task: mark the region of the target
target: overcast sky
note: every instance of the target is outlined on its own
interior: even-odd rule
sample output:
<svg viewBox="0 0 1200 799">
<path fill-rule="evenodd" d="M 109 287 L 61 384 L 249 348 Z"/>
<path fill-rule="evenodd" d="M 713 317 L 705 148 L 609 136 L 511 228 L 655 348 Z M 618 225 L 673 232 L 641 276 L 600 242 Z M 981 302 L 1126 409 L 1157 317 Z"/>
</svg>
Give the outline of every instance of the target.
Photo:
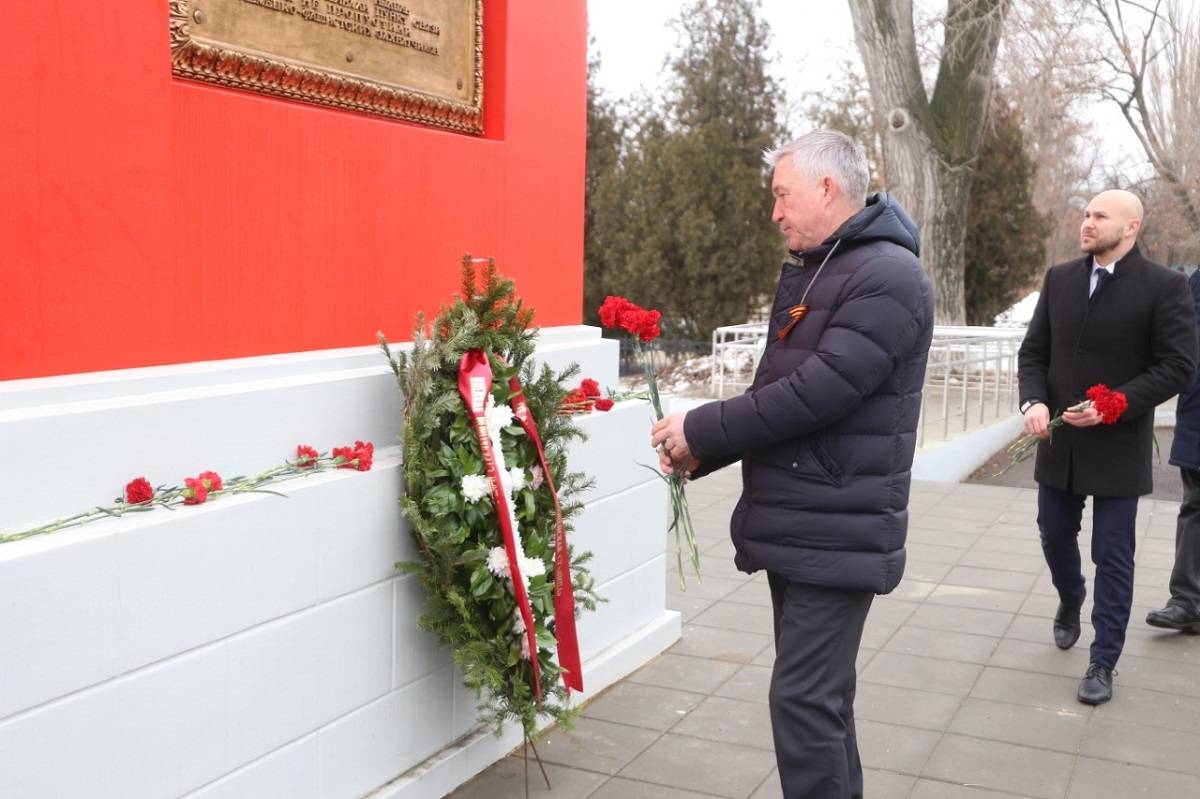
<svg viewBox="0 0 1200 799">
<path fill-rule="evenodd" d="M 625 98 L 642 88 L 652 92 L 662 85 L 664 59 L 677 43 L 677 35 L 669 23 L 677 15 L 686 0 L 588 0 L 589 32 L 601 57 L 600 84 L 612 97 Z M 853 37 L 852 21 L 845 0 L 762 0 L 763 13 L 771 28 L 775 65 L 774 74 L 791 99 L 823 85 L 834 68 L 847 59 L 859 60 Z"/>
</svg>

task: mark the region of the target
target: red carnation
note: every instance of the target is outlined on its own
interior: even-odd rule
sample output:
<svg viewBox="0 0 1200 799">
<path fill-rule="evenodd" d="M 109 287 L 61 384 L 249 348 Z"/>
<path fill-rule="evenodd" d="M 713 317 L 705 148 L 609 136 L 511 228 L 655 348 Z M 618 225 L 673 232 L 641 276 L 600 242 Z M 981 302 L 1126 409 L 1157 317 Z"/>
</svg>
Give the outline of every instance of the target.
<svg viewBox="0 0 1200 799">
<path fill-rule="evenodd" d="M 1128 407 L 1127 397 L 1124 393 L 1111 390 L 1104 384 L 1096 384 L 1087 390 L 1086 395 L 1088 399 L 1092 401 L 1093 406 L 1100 415 L 1104 424 L 1114 424 Z"/>
<path fill-rule="evenodd" d="M 140 504 L 150 502 L 154 497 L 154 490 L 150 483 L 143 477 L 138 477 L 128 483 L 125 487 L 124 495 L 126 504 Z"/>
<path fill-rule="evenodd" d="M 300 468 L 309 468 L 314 467 L 320 454 L 314 448 L 308 445 L 301 444 L 297 446 L 297 455 L 296 466 Z"/>
<path fill-rule="evenodd" d="M 577 388 L 569 392 L 564 399 L 564 405 L 570 405 L 584 404 L 588 403 L 588 398 L 584 391 Z"/>
<path fill-rule="evenodd" d="M 204 471 L 197 477 L 204 485 L 207 491 L 211 491 L 218 492 L 222 490 L 223 486 L 221 478 L 218 473 L 211 471 Z"/>
<path fill-rule="evenodd" d="M 185 478 L 185 488 L 183 492 L 184 500 L 184 505 L 196 505 L 204 503 L 208 497 L 208 492 L 204 484 L 204 481 L 198 478 Z"/>
<path fill-rule="evenodd" d="M 616 328 L 622 326 L 622 316 L 630 307 L 636 307 L 630 301 L 623 297 L 610 295 L 606 297 L 599 309 L 598 313 L 602 326 L 606 328 Z"/>
<path fill-rule="evenodd" d="M 369 442 L 355 441 L 354 453 L 357 464 L 356 468 L 360 471 L 367 471 L 372 467 L 373 461 L 373 443 Z"/>
<path fill-rule="evenodd" d="M 624 325 L 628 331 L 637 336 L 643 342 L 649 342 L 659 337 L 661 331 L 658 323 L 661 318 L 661 313 L 656 310 L 649 310 L 639 309 L 637 313 L 628 313 L 625 317 L 630 320 Z"/>
<path fill-rule="evenodd" d="M 590 378 L 586 378 L 581 381 L 580 390 L 588 397 L 599 397 L 601 393 L 598 381 Z"/>
<path fill-rule="evenodd" d="M 373 461 L 373 444 L 369 442 L 356 441 L 353 447 L 349 446 L 334 448 L 332 454 L 339 468 L 350 468 L 365 472 L 371 468 Z"/>
<path fill-rule="evenodd" d="M 594 400 L 594 408 L 598 411 L 609 411 L 613 406 L 613 400 L 606 398 L 598 398 Z"/>
</svg>

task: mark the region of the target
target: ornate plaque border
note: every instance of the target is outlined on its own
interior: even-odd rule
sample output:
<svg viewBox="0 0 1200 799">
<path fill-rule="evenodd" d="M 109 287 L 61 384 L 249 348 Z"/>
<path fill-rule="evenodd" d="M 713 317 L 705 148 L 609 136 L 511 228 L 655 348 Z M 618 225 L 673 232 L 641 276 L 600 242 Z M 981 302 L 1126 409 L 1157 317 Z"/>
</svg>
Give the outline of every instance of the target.
<svg viewBox="0 0 1200 799">
<path fill-rule="evenodd" d="M 196 40 L 190 33 L 191 0 L 168 0 L 173 74 L 191 79 L 328 106 L 352 110 L 474 134 L 482 133 L 483 83 L 483 0 L 475 0 L 475 36 L 472 103 L 462 103 L 414 91 L 383 86 L 369 81 L 328 72 Z"/>
</svg>

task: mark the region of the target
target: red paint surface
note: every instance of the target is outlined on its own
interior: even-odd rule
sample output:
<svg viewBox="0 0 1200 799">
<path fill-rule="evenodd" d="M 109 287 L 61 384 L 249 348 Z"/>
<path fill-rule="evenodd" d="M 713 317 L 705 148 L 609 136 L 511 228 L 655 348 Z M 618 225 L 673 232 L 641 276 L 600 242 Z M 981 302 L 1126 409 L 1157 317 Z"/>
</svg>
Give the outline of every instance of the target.
<svg viewBox="0 0 1200 799">
<path fill-rule="evenodd" d="M 371 344 L 378 328 L 394 340 L 408 340 L 416 311 L 433 312 L 456 291 L 461 254 L 494 255 L 544 325 L 579 323 L 581 316 L 586 33 L 585 0 L 531 3 L 485 0 L 485 136 L 474 137 L 185 81 L 171 76 L 166 0 L 119 6 L 60 1 L 10 4 L 0 31 L 0 95 L 4 116 L 0 133 L 0 379 L 5 379 Z"/>
</svg>

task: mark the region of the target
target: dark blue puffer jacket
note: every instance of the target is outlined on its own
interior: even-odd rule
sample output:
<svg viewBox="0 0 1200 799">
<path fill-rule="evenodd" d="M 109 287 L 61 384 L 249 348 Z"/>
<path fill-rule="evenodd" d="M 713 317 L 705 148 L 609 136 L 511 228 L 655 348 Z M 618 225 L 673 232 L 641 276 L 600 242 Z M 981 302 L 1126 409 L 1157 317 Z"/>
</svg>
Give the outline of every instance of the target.
<svg viewBox="0 0 1200 799">
<path fill-rule="evenodd" d="M 763 568 L 801 582 L 830 587 L 888 593 L 899 583 L 904 567 L 908 499 L 921 395 L 933 323 L 932 288 L 918 260 L 919 242 L 916 226 L 892 197 L 880 193 L 817 248 L 792 255 L 784 265 L 769 327 L 767 345 L 751 388 L 739 397 L 698 407 L 685 417 L 685 434 L 692 453 L 702 462 L 695 477 L 742 458 L 743 492 L 730 521 L 738 568 L 749 573 Z M 782 341 L 777 336 L 824 258 L 832 253 L 805 300 L 810 311 Z"/>
<path fill-rule="evenodd" d="M 1169 461 L 1172 465 L 1200 471 L 1200 379 L 1195 379 L 1188 390 L 1180 394 L 1177 401 L 1174 437 Z M 1198 318 L 1200 318 L 1200 268 L 1191 274 L 1188 281 Z"/>
</svg>

